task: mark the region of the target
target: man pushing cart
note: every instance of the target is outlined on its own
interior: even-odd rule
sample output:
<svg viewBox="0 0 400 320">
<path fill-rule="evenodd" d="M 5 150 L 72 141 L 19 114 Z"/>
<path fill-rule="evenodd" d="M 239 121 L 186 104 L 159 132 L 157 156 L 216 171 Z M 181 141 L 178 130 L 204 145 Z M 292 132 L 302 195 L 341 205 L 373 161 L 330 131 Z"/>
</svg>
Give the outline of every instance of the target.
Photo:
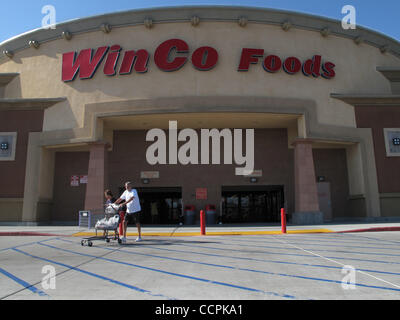
<svg viewBox="0 0 400 320">
<path fill-rule="evenodd" d="M 136 242 L 141 242 L 141 226 L 140 222 L 141 214 L 141 210 L 140 201 L 138 195 L 137 190 L 132 188 L 132 182 L 126 182 L 125 185 L 126 190 L 114 204 L 114 205 L 121 204 L 121 202 L 124 201 L 122 204 L 126 206 L 126 213 L 123 226 L 123 234 L 122 243 L 126 243 L 127 226 L 129 222 L 134 221 L 137 227 L 138 232 L 138 236 Z"/>
</svg>

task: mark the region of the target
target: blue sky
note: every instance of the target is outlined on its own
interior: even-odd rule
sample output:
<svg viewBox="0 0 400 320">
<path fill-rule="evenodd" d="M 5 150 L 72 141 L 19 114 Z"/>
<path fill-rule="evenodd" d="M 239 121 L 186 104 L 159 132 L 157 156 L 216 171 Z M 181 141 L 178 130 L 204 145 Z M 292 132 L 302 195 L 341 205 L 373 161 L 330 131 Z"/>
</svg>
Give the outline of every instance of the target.
<svg viewBox="0 0 400 320">
<path fill-rule="evenodd" d="M 144 1 L 132 0 L 51 0 L 15 0 L 7 1 L 3 0 L 0 24 L 0 42 L 27 31 L 41 27 L 41 22 L 43 18 L 42 7 L 46 5 L 53 5 L 56 9 L 56 21 L 60 22 L 72 19 L 111 12 L 143 8 L 190 5 L 227 5 L 274 8 L 301 12 L 318 15 L 340 20 L 343 16 L 341 10 L 344 5 L 353 5 L 357 11 L 357 24 L 378 31 L 394 38 L 400 41 L 400 24 L 399 20 L 400 0 L 383 0 L 379 1 L 373 0 L 266 0 L 262 1 L 256 0 L 197 0 L 187 1 L 177 0 L 173 1 L 159 0 L 148 0 Z"/>
</svg>

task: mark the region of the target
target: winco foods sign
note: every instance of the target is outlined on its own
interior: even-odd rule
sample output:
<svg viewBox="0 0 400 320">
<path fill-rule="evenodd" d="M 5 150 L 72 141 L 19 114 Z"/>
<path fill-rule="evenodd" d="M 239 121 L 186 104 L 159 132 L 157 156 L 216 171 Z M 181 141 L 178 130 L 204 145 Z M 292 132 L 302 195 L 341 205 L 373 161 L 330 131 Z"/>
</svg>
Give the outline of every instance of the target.
<svg viewBox="0 0 400 320">
<path fill-rule="evenodd" d="M 112 46 L 103 46 L 96 49 L 85 49 L 78 52 L 68 52 L 63 54 L 62 63 L 62 81 L 66 82 L 73 81 L 79 73 L 79 79 L 91 79 L 105 60 L 102 72 L 107 76 L 124 75 L 132 74 L 133 70 L 137 73 L 144 73 L 148 71 L 150 58 L 150 53 L 144 49 L 123 51 L 121 45 L 114 45 Z M 315 55 L 309 59 L 302 61 L 298 58 L 294 56 L 283 58 L 276 55 L 270 55 L 266 54 L 264 49 L 254 48 L 243 48 L 237 70 L 243 72 L 249 70 L 251 64 L 258 64 L 260 61 L 264 70 L 270 73 L 285 72 L 291 76 L 300 72 L 308 77 L 311 76 L 316 78 L 321 77 L 327 79 L 335 78 L 335 64 L 331 62 L 323 60 L 321 55 Z M 213 69 L 217 65 L 219 57 L 218 51 L 214 48 L 209 46 L 202 46 L 191 52 L 188 45 L 184 40 L 178 39 L 170 39 L 160 44 L 156 49 L 154 53 L 154 62 L 159 69 L 165 72 L 172 72 L 178 70 L 184 66 L 190 58 L 192 66 L 200 71 L 208 71 Z M 119 60 L 121 62 L 117 68 Z"/>
</svg>

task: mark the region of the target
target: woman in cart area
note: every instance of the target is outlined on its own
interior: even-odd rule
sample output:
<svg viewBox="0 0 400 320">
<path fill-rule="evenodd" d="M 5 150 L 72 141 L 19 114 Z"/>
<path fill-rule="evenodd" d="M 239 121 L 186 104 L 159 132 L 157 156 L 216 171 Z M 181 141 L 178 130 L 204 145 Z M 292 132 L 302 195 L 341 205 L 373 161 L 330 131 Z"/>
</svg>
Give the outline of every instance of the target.
<svg viewBox="0 0 400 320">
<path fill-rule="evenodd" d="M 112 190 L 106 189 L 104 195 L 105 193 L 106 203 L 105 201 L 105 206 L 107 206 L 107 205 L 115 203 L 116 199 L 117 200 L 113 195 L 111 191 Z"/>
<path fill-rule="evenodd" d="M 113 195 L 111 191 L 112 190 L 107 189 L 107 191 L 106 189 L 104 193 L 106 200 L 105 205 L 103 206 L 107 207 L 108 205 L 113 204 L 116 200 L 116 199 Z M 103 236 L 107 235 L 106 234 L 106 231 L 104 230 Z"/>
</svg>

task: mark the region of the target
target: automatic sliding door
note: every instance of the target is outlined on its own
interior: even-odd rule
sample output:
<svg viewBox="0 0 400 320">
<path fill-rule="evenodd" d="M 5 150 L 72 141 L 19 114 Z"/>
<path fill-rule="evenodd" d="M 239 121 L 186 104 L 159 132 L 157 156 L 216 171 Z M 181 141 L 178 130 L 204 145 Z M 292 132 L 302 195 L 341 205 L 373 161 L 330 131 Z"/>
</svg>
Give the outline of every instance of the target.
<svg viewBox="0 0 400 320">
<path fill-rule="evenodd" d="M 223 220 L 225 223 L 266 222 L 279 222 L 279 214 L 280 210 L 284 205 L 284 199 L 283 186 L 263 186 L 253 187 L 245 186 L 239 187 L 222 187 L 222 204 Z"/>
<path fill-rule="evenodd" d="M 178 224 L 181 222 L 182 202 L 182 194 L 180 188 L 138 188 L 138 191 L 142 209 L 142 224 L 159 224 L 164 225 L 171 224 Z"/>
</svg>

